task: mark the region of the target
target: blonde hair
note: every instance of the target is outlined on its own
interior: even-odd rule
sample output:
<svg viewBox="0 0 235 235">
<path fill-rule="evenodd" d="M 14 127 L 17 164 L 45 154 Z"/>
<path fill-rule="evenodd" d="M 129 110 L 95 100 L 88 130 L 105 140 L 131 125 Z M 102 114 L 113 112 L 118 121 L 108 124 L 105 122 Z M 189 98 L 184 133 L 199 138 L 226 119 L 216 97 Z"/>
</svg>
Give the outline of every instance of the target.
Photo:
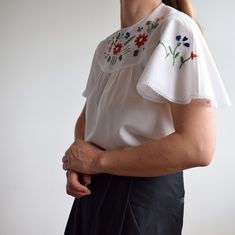
<svg viewBox="0 0 235 235">
<path fill-rule="evenodd" d="M 165 4 L 175 8 L 178 10 L 183 12 L 188 15 L 192 18 L 193 18 L 193 10 L 191 4 L 189 0 L 162 0 L 163 4 L 164 2 Z"/>
</svg>

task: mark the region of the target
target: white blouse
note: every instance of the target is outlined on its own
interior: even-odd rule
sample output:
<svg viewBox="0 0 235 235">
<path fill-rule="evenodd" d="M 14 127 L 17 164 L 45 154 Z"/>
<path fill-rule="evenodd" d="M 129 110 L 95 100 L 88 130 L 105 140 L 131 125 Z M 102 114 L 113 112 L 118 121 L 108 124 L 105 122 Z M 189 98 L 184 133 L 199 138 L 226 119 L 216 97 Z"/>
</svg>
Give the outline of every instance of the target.
<svg viewBox="0 0 235 235">
<path fill-rule="evenodd" d="M 231 103 L 208 47 L 196 22 L 187 15 L 163 3 L 154 9 L 150 13 L 133 25 L 118 30 L 99 43 L 94 54 L 90 72 L 85 89 L 81 95 L 87 97 L 86 112 L 85 141 L 92 142 L 105 149 L 112 149 L 143 144 L 151 140 L 161 138 L 175 132 L 169 101 L 181 104 L 189 103 L 193 99 L 208 98 L 212 107 L 231 106 Z"/>
</svg>

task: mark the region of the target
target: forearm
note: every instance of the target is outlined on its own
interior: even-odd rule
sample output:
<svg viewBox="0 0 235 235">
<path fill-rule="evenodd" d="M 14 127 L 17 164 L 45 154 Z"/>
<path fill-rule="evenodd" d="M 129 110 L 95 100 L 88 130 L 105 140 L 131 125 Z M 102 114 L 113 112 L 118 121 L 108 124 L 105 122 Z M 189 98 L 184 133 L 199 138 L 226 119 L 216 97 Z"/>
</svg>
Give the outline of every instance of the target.
<svg viewBox="0 0 235 235">
<path fill-rule="evenodd" d="M 165 137 L 157 140 L 151 141 L 142 145 L 132 147 L 128 147 L 121 149 L 104 151 L 100 156 L 99 161 L 99 167 L 102 172 L 116 175 L 131 176 L 159 176 L 177 172 L 190 168 L 202 165 L 201 164 L 200 159 L 201 158 L 200 153 L 193 145 L 193 141 L 190 142 L 187 138 L 175 132 Z"/>
<path fill-rule="evenodd" d="M 75 125 L 74 136 L 75 141 L 76 139 L 80 139 L 84 140 L 85 132 L 85 128 L 86 118 L 85 116 L 86 104 L 85 104 L 81 113 Z"/>
<path fill-rule="evenodd" d="M 74 139 L 77 140 L 75 139 L 80 139 L 84 140 L 85 123 L 85 120 L 84 119 L 80 117 L 79 119 L 78 117 L 78 119 L 75 126 L 74 135 Z"/>
</svg>

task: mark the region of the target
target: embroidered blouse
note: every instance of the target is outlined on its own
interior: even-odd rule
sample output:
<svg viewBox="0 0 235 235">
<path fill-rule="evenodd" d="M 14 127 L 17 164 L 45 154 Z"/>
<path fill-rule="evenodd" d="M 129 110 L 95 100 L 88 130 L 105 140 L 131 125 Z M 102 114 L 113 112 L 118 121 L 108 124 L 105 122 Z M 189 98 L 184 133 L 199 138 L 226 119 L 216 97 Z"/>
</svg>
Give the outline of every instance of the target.
<svg viewBox="0 0 235 235">
<path fill-rule="evenodd" d="M 86 87 L 82 95 L 87 98 L 86 113 L 85 141 L 92 142 L 105 149 L 112 149 L 139 145 L 151 140 L 161 138 L 170 134 L 175 131 L 169 102 L 184 104 L 188 103 L 193 99 L 207 99 L 212 107 L 231 106 L 231 102 L 223 84 L 222 80 L 203 36 L 196 22 L 187 15 L 161 2 L 158 7 L 154 8 L 150 13 L 133 25 L 117 30 L 99 43 L 95 51 Z"/>
</svg>

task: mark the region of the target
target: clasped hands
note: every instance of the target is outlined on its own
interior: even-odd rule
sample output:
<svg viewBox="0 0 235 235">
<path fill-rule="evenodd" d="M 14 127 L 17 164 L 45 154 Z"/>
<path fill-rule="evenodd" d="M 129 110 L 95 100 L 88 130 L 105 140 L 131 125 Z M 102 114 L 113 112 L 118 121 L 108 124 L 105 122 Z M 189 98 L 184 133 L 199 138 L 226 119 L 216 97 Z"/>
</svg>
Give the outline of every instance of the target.
<svg viewBox="0 0 235 235">
<path fill-rule="evenodd" d="M 66 189 L 66 193 L 74 197 L 80 197 L 92 194 L 88 186 L 91 183 L 91 175 L 100 173 L 99 160 L 100 154 L 105 151 L 105 150 L 92 143 L 88 143 L 81 139 L 76 139 L 74 143 L 69 147 L 62 159 L 63 163 L 63 169 L 67 171 L 66 173 L 67 179 Z"/>
</svg>

